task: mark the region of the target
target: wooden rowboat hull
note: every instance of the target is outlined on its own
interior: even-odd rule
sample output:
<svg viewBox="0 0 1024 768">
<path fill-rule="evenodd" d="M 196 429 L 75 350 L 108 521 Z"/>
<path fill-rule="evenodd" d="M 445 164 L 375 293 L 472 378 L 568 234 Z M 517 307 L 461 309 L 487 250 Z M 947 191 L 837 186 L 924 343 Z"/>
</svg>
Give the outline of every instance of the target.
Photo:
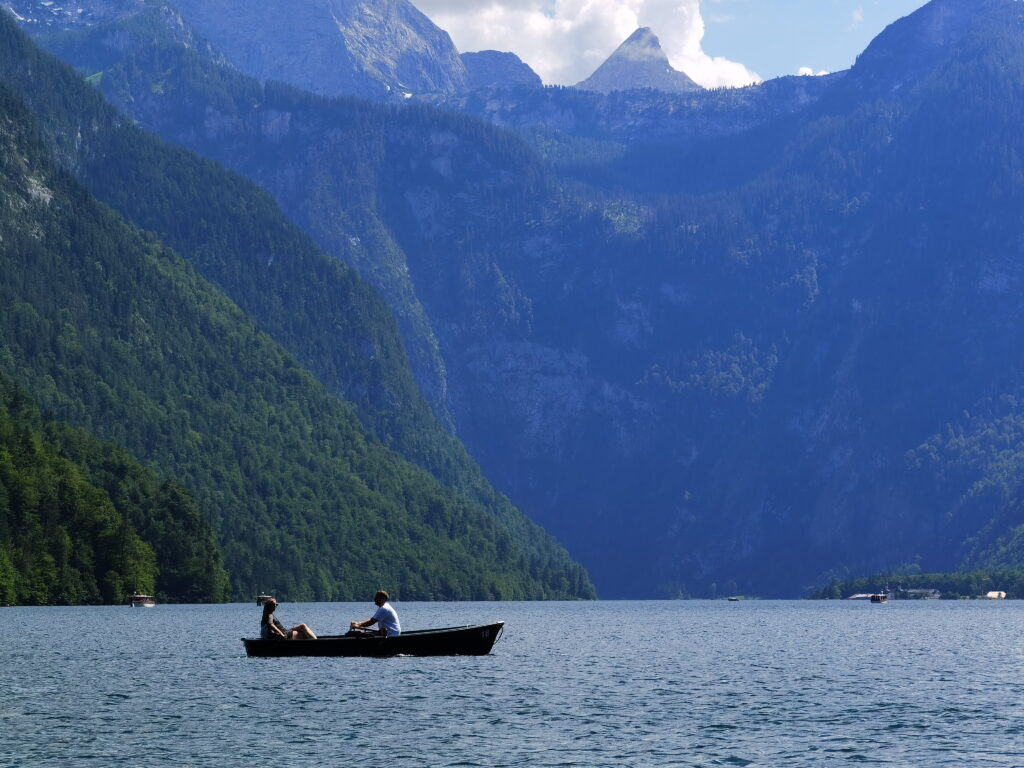
<svg viewBox="0 0 1024 768">
<path fill-rule="evenodd" d="M 314 640 L 294 640 L 242 638 L 248 657 L 286 657 L 309 656 L 336 657 L 384 657 L 401 655 L 418 656 L 487 655 L 502 632 L 504 621 L 490 624 L 404 632 L 396 637 L 364 636 L 322 636 Z"/>
</svg>

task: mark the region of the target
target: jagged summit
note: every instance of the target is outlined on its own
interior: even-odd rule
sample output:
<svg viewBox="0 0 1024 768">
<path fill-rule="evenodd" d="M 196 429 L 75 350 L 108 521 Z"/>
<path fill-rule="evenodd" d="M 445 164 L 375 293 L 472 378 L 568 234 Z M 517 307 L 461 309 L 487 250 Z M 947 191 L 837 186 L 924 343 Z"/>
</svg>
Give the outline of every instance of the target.
<svg viewBox="0 0 1024 768">
<path fill-rule="evenodd" d="M 577 84 L 576 88 L 607 93 L 613 91 L 649 88 L 670 92 L 691 92 L 703 89 L 684 73 L 674 69 L 660 45 L 660 41 L 650 28 L 643 27 L 636 30 L 591 76 Z"/>
<path fill-rule="evenodd" d="M 290 0 L 286 3 L 273 0 L 173 0 L 186 19 L 245 72 L 264 80 L 278 80 L 324 95 L 351 94 L 373 98 L 389 93 L 453 93 L 462 89 L 466 71 L 448 34 L 436 26 L 407 0 Z"/>
<path fill-rule="evenodd" d="M 407 0 L 168 0 L 188 25 L 225 55 L 238 69 L 259 79 L 280 81 L 323 95 L 349 94 L 376 99 L 402 98 L 408 94 L 457 93 L 465 88 L 466 70 L 448 34 L 437 27 Z M 28 29 L 62 30 L 113 21 L 165 3 L 157 0 L 0 0 L 0 8 L 6 8 Z"/>
</svg>

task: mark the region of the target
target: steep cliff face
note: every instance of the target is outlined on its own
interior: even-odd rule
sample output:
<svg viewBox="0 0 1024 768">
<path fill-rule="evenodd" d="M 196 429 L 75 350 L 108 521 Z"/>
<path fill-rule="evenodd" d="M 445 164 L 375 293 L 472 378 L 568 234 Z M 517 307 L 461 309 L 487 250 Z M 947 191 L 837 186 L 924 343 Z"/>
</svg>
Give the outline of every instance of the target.
<svg viewBox="0 0 1024 768">
<path fill-rule="evenodd" d="M 72 3 L 61 0 L 5 0 L 1 7 L 7 8 L 29 31 L 65 30 L 107 23 L 159 7 L 172 14 L 181 13 L 189 25 L 214 46 L 236 67 L 257 79 L 285 82 L 321 95 L 354 95 L 377 100 L 401 99 L 424 93 L 453 94 L 465 89 L 466 69 L 449 36 L 406 0 L 293 0 L 284 4 L 273 0 L 176 0 L 171 4 L 158 0 L 82 0 Z"/>
<path fill-rule="evenodd" d="M 223 52 L 241 70 L 261 80 L 277 80 L 323 95 L 353 94 L 369 98 L 401 98 L 409 94 L 457 92 L 463 88 L 466 70 L 447 33 L 437 28 L 407 0 L 296 0 L 284 4 L 274 0 L 176 0 L 175 4 L 189 22 Z"/>
</svg>

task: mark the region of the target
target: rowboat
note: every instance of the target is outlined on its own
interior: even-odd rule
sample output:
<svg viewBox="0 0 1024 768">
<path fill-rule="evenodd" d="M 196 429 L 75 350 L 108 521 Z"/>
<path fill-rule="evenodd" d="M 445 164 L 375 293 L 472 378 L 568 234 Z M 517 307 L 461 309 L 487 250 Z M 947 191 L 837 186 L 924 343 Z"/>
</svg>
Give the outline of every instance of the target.
<svg viewBox="0 0 1024 768">
<path fill-rule="evenodd" d="M 343 657 L 382 657 L 402 655 L 415 656 L 487 655 L 502 633 L 504 621 L 491 624 L 409 631 L 393 637 L 385 637 L 378 635 L 354 635 L 320 636 L 314 640 L 297 640 L 242 638 L 248 657 L 285 657 L 308 656 Z"/>
</svg>

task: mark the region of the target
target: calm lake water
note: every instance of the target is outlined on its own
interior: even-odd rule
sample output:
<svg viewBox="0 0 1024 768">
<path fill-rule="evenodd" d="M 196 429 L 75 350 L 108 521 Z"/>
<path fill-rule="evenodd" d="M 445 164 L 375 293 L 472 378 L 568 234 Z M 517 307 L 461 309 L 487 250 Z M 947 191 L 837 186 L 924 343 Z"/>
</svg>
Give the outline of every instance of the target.
<svg viewBox="0 0 1024 768">
<path fill-rule="evenodd" d="M 379 766 L 1024 766 L 1024 602 L 896 602 L 881 606 L 860 602 L 693 602 L 512 603 L 396 603 L 405 629 L 506 620 L 506 633 L 488 657 L 361 659 L 248 659 L 238 638 L 257 634 L 260 609 L 253 605 L 84 608 L 14 608 L 0 610 L 0 766 L 344 766 L 364 764 Z M 322 634 L 335 633 L 373 610 L 366 604 L 283 604 L 278 612 L 285 623 L 305 621 Z"/>
</svg>

